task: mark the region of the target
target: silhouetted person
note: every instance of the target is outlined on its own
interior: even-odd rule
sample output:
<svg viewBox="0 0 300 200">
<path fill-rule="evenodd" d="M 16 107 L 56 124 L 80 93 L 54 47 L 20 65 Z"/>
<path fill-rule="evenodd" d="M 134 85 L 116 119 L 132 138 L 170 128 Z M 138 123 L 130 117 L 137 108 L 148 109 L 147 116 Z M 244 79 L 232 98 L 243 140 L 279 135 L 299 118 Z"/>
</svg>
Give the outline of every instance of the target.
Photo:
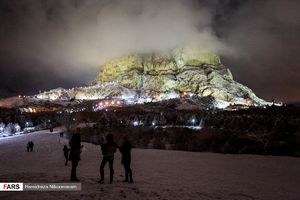
<svg viewBox="0 0 300 200">
<path fill-rule="evenodd" d="M 66 160 L 65 161 L 65 166 L 67 166 L 68 161 L 69 157 L 69 153 L 70 149 L 66 146 L 68 145 L 64 145 L 63 152 L 64 152 L 64 156 Z"/>
<path fill-rule="evenodd" d="M 70 150 L 69 160 L 73 161 L 72 162 L 71 176 L 70 180 L 73 181 L 79 181 L 76 174 L 76 170 L 78 165 L 78 163 L 80 160 L 80 155 L 82 146 L 81 145 L 81 138 L 78 130 L 77 132 L 73 134 L 71 139 L 69 143 L 71 149 Z"/>
<path fill-rule="evenodd" d="M 132 177 L 131 162 L 131 152 L 132 146 L 129 141 L 127 137 L 124 137 L 124 140 L 122 145 L 119 149 L 122 155 L 122 163 L 124 167 L 125 171 L 125 178 L 124 182 L 128 182 L 132 183 L 133 181 Z"/>
<path fill-rule="evenodd" d="M 31 141 L 30 140 L 27 144 L 27 152 L 30 152 L 28 151 L 32 152 L 33 151 L 34 143 Z"/>
<path fill-rule="evenodd" d="M 64 136 L 64 132 L 60 132 L 60 137 L 63 137 Z"/>
<path fill-rule="evenodd" d="M 106 137 L 106 142 L 105 144 L 101 146 L 103 157 L 100 167 L 100 171 L 101 181 L 100 179 L 99 183 L 104 183 L 104 168 L 107 162 L 109 163 L 110 175 L 110 185 L 113 181 L 113 177 L 114 171 L 113 167 L 114 153 L 116 152 L 117 148 L 117 146 L 113 139 L 113 135 L 112 134 L 108 134 Z"/>
</svg>

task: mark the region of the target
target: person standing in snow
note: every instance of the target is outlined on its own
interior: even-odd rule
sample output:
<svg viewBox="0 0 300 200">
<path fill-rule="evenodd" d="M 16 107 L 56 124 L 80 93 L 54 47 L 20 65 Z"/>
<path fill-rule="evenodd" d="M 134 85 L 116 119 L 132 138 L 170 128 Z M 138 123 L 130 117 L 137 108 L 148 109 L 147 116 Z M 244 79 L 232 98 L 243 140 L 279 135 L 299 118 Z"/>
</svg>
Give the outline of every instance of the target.
<svg viewBox="0 0 300 200">
<path fill-rule="evenodd" d="M 64 156 L 66 160 L 65 161 L 65 166 L 67 166 L 68 161 L 69 157 L 68 159 L 69 155 L 69 153 L 70 149 L 66 146 L 68 145 L 64 145 L 63 152 L 64 152 Z"/>
<path fill-rule="evenodd" d="M 30 140 L 27 144 L 27 152 L 30 152 L 28 151 L 32 152 L 33 150 L 34 143 L 31 141 Z"/>
<path fill-rule="evenodd" d="M 99 182 L 100 183 L 104 183 L 104 168 L 107 162 L 109 163 L 110 175 L 110 184 L 112 184 L 113 180 L 114 169 L 113 168 L 114 154 L 116 151 L 118 147 L 116 143 L 114 141 L 113 136 L 112 134 L 108 134 L 106 137 L 106 143 L 103 145 L 101 145 L 101 151 L 102 149 L 103 158 L 100 167 L 100 174 L 101 178 Z"/>
<path fill-rule="evenodd" d="M 128 182 L 133 183 L 132 175 L 131 164 L 131 152 L 132 146 L 129 141 L 127 137 L 124 137 L 122 146 L 119 149 L 122 155 L 122 163 L 124 167 L 125 173 L 125 180 L 122 182 Z"/>
<path fill-rule="evenodd" d="M 77 177 L 76 171 L 77 169 L 78 163 L 80 160 L 81 149 L 82 149 L 81 143 L 81 139 L 78 128 L 77 131 L 73 134 L 71 139 L 69 143 L 71 149 L 70 150 L 69 160 L 73 161 L 72 162 L 71 176 L 70 179 L 72 181 L 79 181 Z"/>
<path fill-rule="evenodd" d="M 30 150 L 32 153 L 33 150 L 34 144 L 32 140 L 30 143 Z"/>
</svg>

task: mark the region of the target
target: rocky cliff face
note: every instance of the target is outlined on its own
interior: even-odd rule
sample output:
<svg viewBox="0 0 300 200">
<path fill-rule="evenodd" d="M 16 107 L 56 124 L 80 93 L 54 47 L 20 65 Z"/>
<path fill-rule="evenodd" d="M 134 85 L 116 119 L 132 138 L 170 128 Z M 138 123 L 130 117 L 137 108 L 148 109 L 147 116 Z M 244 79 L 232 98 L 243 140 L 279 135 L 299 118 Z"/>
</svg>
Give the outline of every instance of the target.
<svg viewBox="0 0 300 200">
<path fill-rule="evenodd" d="M 124 87 L 133 89 L 139 92 L 141 96 L 148 96 L 153 93 L 160 94 L 173 92 L 176 93 L 190 93 L 202 97 L 211 96 L 220 102 L 238 103 L 245 104 L 250 102 L 258 104 L 265 104 L 266 102 L 258 97 L 248 88 L 234 81 L 230 70 L 221 64 L 219 57 L 211 53 L 204 52 L 194 48 L 177 48 L 168 53 L 154 54 L 145 54 L 141 55 L 133 54 L 124 56 L 106 63 L 97 77 L 97 81 L 102 82 L 118 81 Z"/>
<path fill-rule="evenodd" d="M 220 59 L 217 55 L 210 53 L 204 52 L 196 48 L 185 48 L 177 48 L 167 53 L 137 54 L 130 54 L 110 61 L 103 65 L 96 79 L 94 85 L 68 90 L 60 89 L 47 92 L 38 95 L 39 98 L 46 98 L 55 99 L 60 98 L 93 99 L 109 97 L 128 98 L 138 98 L 146 101 L 157 100 L 162 100 L 183 95 L 197 96 L 197 98 L 208 97 L 215 99 L 216 106 L 223 107 L 231 103 L 240 104 L 253 104 L 262 105 L 268 103 L 259 98 L 247 87 L 233 80 L 230 70 L 220 63 Z"/>
</svg>

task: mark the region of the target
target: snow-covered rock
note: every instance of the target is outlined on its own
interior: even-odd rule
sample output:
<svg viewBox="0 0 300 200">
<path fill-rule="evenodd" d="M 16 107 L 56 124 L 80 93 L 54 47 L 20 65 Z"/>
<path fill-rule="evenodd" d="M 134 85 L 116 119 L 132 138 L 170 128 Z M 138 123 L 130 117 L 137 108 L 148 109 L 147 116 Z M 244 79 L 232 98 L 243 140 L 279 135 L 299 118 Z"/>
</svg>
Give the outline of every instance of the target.
<svg viewBox="0 0 300 200">
<path fill-rule="evenodd" d="M 103 65 L 93 84 L 89 86 L 76 88 L 68 90 L 60 88 L 46 92 L 37 95 L 38 98 L 55 100 L 58 99 L 89 99 L 116 98 L 141 98 L 149 100 L 165 100 L 169 98 L 171 93 L 173 98 L 177 98 L 183 94 L 191 94 L 200 97 L 211 97 L 215 99 L 216 105 L 221 107 L 225 107 L 230 104 L 247 104 L 264 105 L 269 103 L 255 96 L 251 89 L 235 81 L 229 69 L 222 65 L 219 57 L 212 53 L 205 52 L 197 48 L 182 47 L 174 49 L 169 52 L 142 54 L 130 54 L 109 61 Z"/>
</svg>

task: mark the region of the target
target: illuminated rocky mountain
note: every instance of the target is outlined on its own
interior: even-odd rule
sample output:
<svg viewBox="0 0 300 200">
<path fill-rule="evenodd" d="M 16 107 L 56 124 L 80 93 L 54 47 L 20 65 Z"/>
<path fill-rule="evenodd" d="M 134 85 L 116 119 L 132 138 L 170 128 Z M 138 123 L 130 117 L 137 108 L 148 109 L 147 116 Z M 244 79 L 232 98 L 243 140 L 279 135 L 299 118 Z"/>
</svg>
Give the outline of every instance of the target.
<svg viewBox="0 0 300 200">
<path fill-rule="evenodd" d="M 103 65 L 93 84 L 89 86 L 66 90 L 61 88 L 38 94 L 37 97 L 43 99 L 91 99 L 114 98 L 130 99 L 131 101 L 138 102 L 158 101 L 173 98 L 188 97 L 196 99 L 211 99 L 213 105 L 217 107 L 224 107 L 230 104 L 250 104 L 263 105 L 268 103 L 259 98 L 247 87 L 233 80 L 230 70 L 223 65 L 217 55 L 210 53 L 204 52 L 196 48 L 188 48 L 177 48 L 167 53 L 131 54 L 120 57 L 109 61 Z"/>
</svg>

